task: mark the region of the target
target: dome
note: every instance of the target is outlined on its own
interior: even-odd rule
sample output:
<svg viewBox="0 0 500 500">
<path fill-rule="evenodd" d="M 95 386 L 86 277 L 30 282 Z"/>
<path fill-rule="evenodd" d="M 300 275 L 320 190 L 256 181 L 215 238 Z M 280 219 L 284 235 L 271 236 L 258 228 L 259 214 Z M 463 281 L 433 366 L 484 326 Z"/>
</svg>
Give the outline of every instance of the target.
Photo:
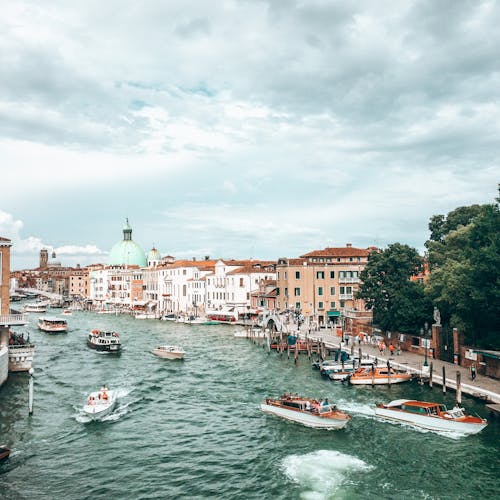
<svg viewBox="0 0 500 500">
<path fill-rule="evenodd" d="M 144 252 L 140 246 L 132 240 L 132 228 L 130 227 L 127 219 L 126 224 L 123 230 L 124 237 L 122 241 L 114 245 L 109 254 L 109 265 L 136 265 L 140 267 L 146 266 L 146 257 Z"/>
<path fill-rule="evenodd" d="M 148 253 L 147 257 L 147 261 L 150 262 L 155 261 L 159 261 L 161 260 L 161 256 L 159 252 L 156 248 L 153 247 Z"/>
</svg>

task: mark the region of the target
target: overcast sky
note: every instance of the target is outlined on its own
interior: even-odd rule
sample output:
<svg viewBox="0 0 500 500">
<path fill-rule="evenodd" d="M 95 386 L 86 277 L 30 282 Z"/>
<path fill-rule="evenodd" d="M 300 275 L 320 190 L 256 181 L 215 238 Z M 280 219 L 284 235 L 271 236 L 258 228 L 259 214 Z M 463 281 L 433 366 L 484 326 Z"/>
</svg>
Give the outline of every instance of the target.
<svg viewBox="0 0 500 500">
<path fill-rule="evenodd" d="M 0 7 L 0 235 L 13 239 L 12 269 L 36 267 L 40 248 L 55 249 L 63 264 L 106 262 L 109 250 L 121 237 L 126 216 L 134 230 L 132 238 L 147 251 L 154 244 L 164 256 L 260 258 L 293 257 L 325 246 L 384 246 L 397 241 L 423 250 L 429 218 L 460 206 L 494 202 L 500 177 L 500 4 L 492 1 L 302 1 L 270 0 L 166 1 L 87 0 L 83 2 L 2 0 Z"/>
</svg>

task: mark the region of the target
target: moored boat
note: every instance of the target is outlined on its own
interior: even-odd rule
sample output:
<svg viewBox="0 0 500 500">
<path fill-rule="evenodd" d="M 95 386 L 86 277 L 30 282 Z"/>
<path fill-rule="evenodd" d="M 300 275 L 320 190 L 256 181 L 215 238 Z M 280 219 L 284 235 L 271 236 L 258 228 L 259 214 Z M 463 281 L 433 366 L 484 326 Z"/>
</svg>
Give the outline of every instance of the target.
<svg viewBox="0 0 500 500">
<path fill-rule="evenodd" d="M 39 329 L 48 333 L 60 333 L 67 332 L 68 326 L 67 321 L 63 318 L 44 316 L 46 317 L 40 317 L 38 321 L 38 327 Z"/>
<path fill-rule="evenodd" d="M 117 332 L 105 331 L 94 329 L 89 334 L 87 340 L 87 346 L 97 351 L 102 352 L 119 353 L 121 350 L 121 343 L 119 335 Z"/>
<path fill-rule="evenodd" d="M 348 381 L 349 379 L 350 384 L 357 385 L 387 385 L 409 381 L 414 377 L 410 372 L 403 372 L 395 370 L 393 367 L 377 367 L 373 365 L 369 367 L 362 366 L 349 376 Z"/>
<path fill-rule="evenodd" d="M 157 347 L 151 351 L 156 356 L 167 359 L 184 359 L 185 352 L 182 348 L 177 346 L 162 345 Z"/>
<path fill-rule="evenodd" d="M 479 417 L 468 415 L 463 408 L 456 406 L 449 411 L 444 404 L 412 400 L 399 399 L 386 404 L 377 404 L 375 411 L 377 416 L 410 424 L 422 428 L 431 430 L 455 432 L 467 434 L 474 434 L 479 432 L 488 425 L 487 420 Z"/>
<path fill-rule="evenodd" d="M 72 315 L 72 310 L 68 309 L 64 309 L 66 310 L 63 310 L 62 315 Z"/>
<path fill-rule="evenodd" d="M 103 386 L 100 391 L 91 392 L 87 398 L 86 402 L 83 408 L 83 412 L 92 419 L 95 420 L 99 419 L 111 413 L 116 405 L 117 400 L 116 391 L 108 390 L 106 386 Z"/>
<path fill-rule="evenodd" d="M 302 397 L 295 395 L 285 394 L 277 399 L 267 398 L 261 405 L 261 410 L 265 413 L 273 415 L 314 428 L 320 428 L 329 430 L 338 429 L 345 427 L 352 417 L 338 409 L 335 404 L 329 403 L 327 399 L 321 402 L 310 398 Z"/>
</svg>

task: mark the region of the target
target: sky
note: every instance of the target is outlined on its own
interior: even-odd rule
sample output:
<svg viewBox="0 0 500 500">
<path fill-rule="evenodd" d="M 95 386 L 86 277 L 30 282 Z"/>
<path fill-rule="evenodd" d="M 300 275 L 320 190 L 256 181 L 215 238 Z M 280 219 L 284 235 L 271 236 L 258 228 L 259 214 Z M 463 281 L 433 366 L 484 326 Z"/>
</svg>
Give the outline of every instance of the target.
<svg viewBox="0 0 500 500">
<path fill-rule="evenodd" d="M 133 238 L 146 252 L 154 246 L 163 254 L 178 258 L 209 257 L 270 259 L 293 257 L 328 246 L 383 247 L 395 242 L 405 243 L 423 252 L 431 216 L 476 203 L 492 203 L 496 197 L 500 171 L 500 4 L 493 1 L 383 1 L 256 0 L 180 1 L 88 0 L 84 2 L 1 0 L 0 27 L 0 236 L 12 239 L 11 269 L 36 268 L 41 247 L 55 251 L 63 265 L 106 263 L 109 249 L 120 240 L 127 216 L 133 229 Z"/>
</svg>

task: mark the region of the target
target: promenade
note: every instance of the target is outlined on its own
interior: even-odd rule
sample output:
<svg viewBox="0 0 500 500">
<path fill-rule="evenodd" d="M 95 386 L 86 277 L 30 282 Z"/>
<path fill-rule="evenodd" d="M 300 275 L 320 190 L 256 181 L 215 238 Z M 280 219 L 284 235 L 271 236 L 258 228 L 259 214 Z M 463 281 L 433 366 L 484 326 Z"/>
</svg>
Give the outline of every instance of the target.
<svg viewBox="0 0 500 500">
<path fill-rule="evenodd" d="M 433 359 L 428 357 L 428 365 L 432 363 L 433 373 L 432 380 L 435 385 L 443 386 L 443 380 L 442 375 L 444 366 L 446 377 L 446 388 L 456 390 L 457 372 L 460 372 L 462 393 L 493 403 L 500 403 L 500 381 L 478 374 L 473 382 L 468 369 L 445 361 Z M 424 357 L 407 351 L 402 351 L 400 355 L 387 353 L 381 354 L 377 346 L 369 343 L 360 343 L 354 340 L 354 355 L 358 354 L 360 347 L 363 356 L 374 360 L 377 359 L 377 364 L 386 365 L 388 360 L 394 368 L 403 368 L 419 375 L 424 379 L 428 379 L 428 373 L 422 372 Z M 327 348 L 340 348 L 341 338 L 337 336 L 330 330 L 315 331 L 307 334 L 305 328 L 301 333 L 301 337 L 324 342 Z M 349 351 L 353 348 L 351 342 L 346 345 L 344 341 L 343 349 Z"/>
</svg>

